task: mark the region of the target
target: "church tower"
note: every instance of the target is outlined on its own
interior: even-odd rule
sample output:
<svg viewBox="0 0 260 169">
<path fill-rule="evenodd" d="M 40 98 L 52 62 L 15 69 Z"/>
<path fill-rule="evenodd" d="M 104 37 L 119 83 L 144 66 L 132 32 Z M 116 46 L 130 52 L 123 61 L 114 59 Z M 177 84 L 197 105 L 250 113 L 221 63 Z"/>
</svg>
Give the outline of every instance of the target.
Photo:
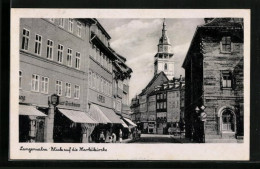
<svg viewBox="0 0 260 169">
<path fill-rule="evenodd" d="M 154 57 L 154 73 L 155 75 L 161 72 L 162 71 L 166 74 L 169 80 L 173 78 L 174 76 L 174 68 L 173 53 L 172 53 L 170 41 L 167 35 L 167 33 L 165 20 L 165 18 L 163 22 L 162 35 L 160 39 L 159 38 L 158 50 L 157 54 Z"/>
</svg>

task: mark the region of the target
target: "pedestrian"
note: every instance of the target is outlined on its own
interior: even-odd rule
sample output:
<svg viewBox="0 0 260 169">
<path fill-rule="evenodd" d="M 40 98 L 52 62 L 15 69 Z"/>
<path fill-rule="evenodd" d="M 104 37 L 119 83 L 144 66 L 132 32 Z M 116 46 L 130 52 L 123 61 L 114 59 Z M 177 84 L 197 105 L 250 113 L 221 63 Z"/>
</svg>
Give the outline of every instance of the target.
<svg viewBox="0 0 260 169">
<path fill-rule="evenodd" d="M 115 143 L 116 143 L 116 134 L 114 133 L 112 133 L 112 142 Z"/>
<path fill-rule="evenodd" d="M 119 135 L 119 142 L 122 143 L 122 130 L 120 128 Z"/>
<path fill-rule="evenodd" d="M 100 133 L 100 135 L 99 139 L 100 143 L 104 143 L 105 141 L 105 137 L 103 131 Z"/>
</svg>

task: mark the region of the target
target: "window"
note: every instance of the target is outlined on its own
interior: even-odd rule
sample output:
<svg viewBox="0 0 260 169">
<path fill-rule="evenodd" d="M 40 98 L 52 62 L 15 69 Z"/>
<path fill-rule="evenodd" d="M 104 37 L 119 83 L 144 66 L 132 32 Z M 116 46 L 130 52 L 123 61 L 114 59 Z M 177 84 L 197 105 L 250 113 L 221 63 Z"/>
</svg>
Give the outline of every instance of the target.
<svg viewBox="0 0 260 169">
<path fill-rule="evenodd" d="M 101 66 L 105 65 L 104 64 L 104 60 L 103 62 L 104 58 L 103 59 L 104 55 L 101 51 L 101 59 L 100 63 L 101 61 Z"/>
<path fill-rule="evenodd" d="M 164 99 L 166 99 L 166 93 L 164 93 Z"/>
<path fill-rule="evenodd" d="M 47 94 L 48 92 L 49 82 L 49 78 L 47 77 L 42 77 L 41 82 L 41 92 Z"/>
<path fill-rule="evenodd" d="M 58 62 L 61 63 L 63 62 L 63 45 L 59 44 L 58 47 Z"/>
<path fill-rule="evenodd" d="M 19 71 L 19 87 L 21 90 L 22 86 L 22 71 Z"/>
<path fill-rule="evenodd" d="M 160 99 L 160 95 L 157 95 L 157 99 Z"/>
<path fill-rule="evenodd" d="M 100 62 L 100 51 L 97 47 L 96 54 L 96 59 L 99 64 Z"/>
<path fill-rule="evenodd" d="M 80 69 L 80 53 L 78 52 L 76 52 L 76 60 L 75 65 L 76 69 Z"/>
<path fill-rule="evenodd" d="M 48 39 L 47 42 L 47 59 L 51 59 L 52 61 L 53 57 L 53 41 Z"/>
<path fill-rule="evenodd" d="M 96 88 L 98 92 L 100 89 L 100 78 L 97 74 L 96 81 L 97 81 L 96 84 Z"/>
<path fill-rule="evenodd" d="M 74 93 L 74 97 L 75 99 L 79 99 L 80 95 L 80 86 L 76 85 L 75 84 Z"/>
<path fill-rule="evenodd" d="M 32 83 L 31 90 L 37 92 L 39 92 L 39 75 L 33 74 L 32 77 Z"/>
<path fill-rule="evenodd" d="M 54 18 L 49 18 L 49 22 L 50 21 L 54 23 Z"/>
<path fill-rule="evenodd" d="M 231 52 L 231 37 L 229 36 L 225 37 L 222 38 L 222 42 L 221 46 L 222 50 L 220 51 L 225 52 Z"/>
<path fill-rule="evenodd" d="M 79 21 L 77 24 L 77 34 L 80 38 L 81 36 L 81 31 L 82 25 Z"/>
<path fill-rule="evenodd" d="M 70 19 L 68 21 L 68 28 L 69 32 L 73 32 L 73 21 L 74 20 Z"/>
<path fill-rule="evenodd" d="M 92 84 L 92 86 L 95 90 L 96 84 L 96 76 L 94 72 L 92 75 L 93 79 Z"/>
<path fill-rule="evenodd" d="M 232 73 L 228 71 L 222 71 L 222 75 L 221 79 L 222 83 L 222 88 L 231 88 L 232 86 Z"/>
<path fill-rule="evenodd" d="M 92 73 L 93 72 L 89 71 L 89 87 L 92 87 Z"/>
<path fill-rule="evenodd" d="M 235 131 L 235 124 L 234 120 L 235 122 L 234 118 L 235 120 L 233 113 L 232 114 L 230 110 L 225 110 L 222 114 L 222 131 L 226 131 L 233 132 Z"/>
<path fill-rule="evenodd" d="M 166 102 L 164 102 L 163 105 L 164 109 L 166 109 Z"/>
<path fill-rule="evenodd" d="M 29 37 L 30 33 L 29 30 L 25 29 L 23 29 L 22 36 L 22 49 L 24 50 L 28 50 L 29 44 Z"/>
<path fill-rule="evenodd" d="M 55 91 L 56 89 L 56 94 L 60 96 L 62 95 L 62 81 L 57 80 L 56 82 Z"/>
<path fill-rule="evenodd" d="M 59 26 L 63 28 L 64 28 L 64 18 L 60 18 L 59 21 Z"/>
<path fill-rule="evenodd" d="M 167 70 L 167 63 L 165 63 L 164 68 L 164 70 Z"/>
<path fill-rule="evenodd" d="M 72 64 L 72 49 L 68 48 L 67 55 L 67 66 L 70 66 L 71 68 Z"/>
<path fill-rule="evenodd" d="M 102 77 L 101 80 L 101 89 L 100 90 L 103 94 L 104 90 L 104 85 L 103 81 L 104 81 Z"/>
<path fill-rule="evenodd" d="M 42 36 L 41 36 L 37 34 L 36 33 L 35 42 L 35 54 L 40 55 L 41 54 L 41 50 Z"/>
<path fill-rule="evenodd" d="M 65 96 L 70 98 L 71 96 L 71 84 L 69 83 L 65 83 Z"/>
</svg>

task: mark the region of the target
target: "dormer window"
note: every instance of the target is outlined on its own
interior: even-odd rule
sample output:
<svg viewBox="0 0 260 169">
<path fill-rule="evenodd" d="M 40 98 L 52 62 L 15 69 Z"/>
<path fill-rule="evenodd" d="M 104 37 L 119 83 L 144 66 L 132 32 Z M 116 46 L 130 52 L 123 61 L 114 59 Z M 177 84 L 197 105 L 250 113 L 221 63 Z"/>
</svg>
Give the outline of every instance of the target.
<svg viewBox="0 0 260 169">
<path fill-rule="evenodd" d="M 226 37 L 222 37 L 221 44 L 220 43 L 221 47 L 221 52 L 224 53 L 231 53 L 232 49 L 231 38 L 230 36 L 224 36 Z"/>
</svg>

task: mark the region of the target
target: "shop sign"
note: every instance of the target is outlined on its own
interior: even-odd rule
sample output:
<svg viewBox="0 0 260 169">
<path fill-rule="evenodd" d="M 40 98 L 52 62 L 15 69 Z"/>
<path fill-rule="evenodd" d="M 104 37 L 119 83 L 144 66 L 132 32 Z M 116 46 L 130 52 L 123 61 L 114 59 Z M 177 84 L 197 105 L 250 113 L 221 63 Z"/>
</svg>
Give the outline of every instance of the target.
<svg viewBox="0 0 260 169">
<path fill-rule="evenodd" d="M 58 103 L 61 105 L 62 105 L 76 107 L 80 107 L 80 104 L 72 102 L 66 101 L 62 102 Z"/>
<path fill-rule="evenodd" d="M 98 94 L 97 96 L 97 100 L 102 103 L 105 103 L 105 97 L 101 95 Z"/>
<path fill-rule="evenodd" d="M 201 121 L 206 121 L 207 117 L 207 114 L 204 112 L 203 111 L 200 115 Z"/>
</svg>

